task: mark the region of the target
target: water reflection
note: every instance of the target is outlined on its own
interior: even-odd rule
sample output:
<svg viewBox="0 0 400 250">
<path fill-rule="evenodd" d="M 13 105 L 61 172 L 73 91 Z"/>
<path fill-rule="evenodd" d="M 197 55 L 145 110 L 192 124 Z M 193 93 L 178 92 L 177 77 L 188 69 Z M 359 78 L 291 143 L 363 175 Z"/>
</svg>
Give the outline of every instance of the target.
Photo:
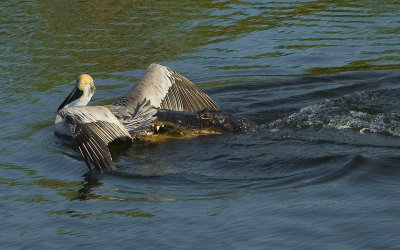
<svg viewBox="0 0 400 250">
<path fill-rule="evenodd" d="M 94 199 L 98 197 L 98 195 L 92 194 L 93 189 L 101 186 L 102 185 L 99 181 L 98 177 L 88 173 L 87 172 L 84 176 L 83 186 L 78 192 L 77 198 L 81 200 L 87 200 Z"/>
<path fill-rule="evenodd" d="M 77 195 L 75 198 L 83 201 L 88 200 L 110 201 L 115 202 L 168 202 L 175 201 L 177 198 L 158 198 L 150 197 L 155 194 L 147 193 L 141 194 L 124 190 L 116 189 L 112 190 L 111 189 L 112 193 L 116 193 L 125 194 L 125 196 L 109 195 L 102 193 L 101 194 L 97 193 L 99 188 L 103 185 L 100 181 L 101 176 L 97 176 L 91 173 L 84 173 L 84 180 L 81 184 L 82 186 L 79 190 Z M 134 179 L 131 180 L 134 181 Z"/>
<path fill-rule="evenodd" d="M 287 74 L 297 74 L 305 72 L 309 74 L 332 73 L 353 70 L 398 69 L 399 52 L 393 49 L 397 44 L 396 21 L 386 22 L 399 8 L 399 2 L 389 1 L 379 5 L 385 10 L 376 14 L 377 9 L 371 5 L 348 1 L 310 1 L 272 2 L 264 4 L 244 1 L 237 2 L 192 1 L 188 3 L 173 1 L 164 2 L 142 1 L 107 2 L 97 1 L 95 5 L 90 1 L 70 2 L 61 4 L 49 1 L 34 1 L 15 6 L 11 3 L 5 6 L 8 21 L 2 30 L 5 38 L 1 44 L 3 51 L 0 55 L 6 68 L 1 74 L 4 82 L 10 84 L 8 88 L 14 88 L 16 83 L 24 83 L 23 88 L 27 90 L 44 91 L 72 79 L 80 72 L 93 72 L 96 78 L 106 78 L 115 72 L 122 72 L 145 68 L 153 62 L 161 62 L 190 59 L 199 65 L 191 70 L 202 70 L 215 71 L 212 75 L 234 75 L 241 72 L 268 74 L 276 74 L 275 68 L 286 69 Z M 136 80 L 131 75 L 124 76 L 118 75 L 128 81 Z M 311 63 L 310 58 L 318 59 L 318 64 Z M 373 56 L 366 53 L 378 51 L 378 55 Z M 179 6 L 178 12 L 171 6 Z M 207 68 L 217 64 L 218 68 Z M 15 36 L 15 30 L 21 31 Z M 338 59 L 338 53 L 343 53 Z"/>
<path fill-rule="evenodd" d="M 82 213 L 77 211 L 71 210 L 58 210 L 54 211 L 48 211 L 47 214 L 52 215 L 65 215 L 82 219 L 86 219 L 97 220 L 101 217 L 105 215 L 119 215 L 132 217 L 136 218 L 139 217 L 146 218 L 150 218 L 154 217 L 154 215 L 150 213 L 145 213 L 135 210 L 129 210 L 107 211 L 99 211 L 91 213 Z"/>
<path fill-rule="evenodd" d="M 109 195 L 99 192 L 99 188 L 103 185 L 100 181 L 101 176 L 88 173 L 84 173 L 82 181 L 67 181 L 59 179 L 41 178 L 35 170 L 30 170 L 23 167 L 15 166 L 11 164 L 1 166 L 1 170 L 12 170 L 20 172 L 23 175 L 17 178 L 8 178 L 0 177 L 0 186 L 6 186 L 19 189 L 17 188 L 37 187 L 45 189 L 50 189 L 56 191 L 56 194 L 69 200 L 94 200 L 118 202 L 166 202 L 175 201 L 175 198 L 162 198 L 154 197 L 149 193 L 139 194 L 117 189 L 111 190 L 112 193 L 126 194 L 123 196 L 113 195 Z M 52 203 L 57 202 L 55 198 L 48 195 L 37 194 L 33 191 L 25 195 L 20 195 L 12 196 L 15 201 L 30 203 Z M 0 199 L 9 199 L 11 196 L 4 196 Z"/>
</svg>

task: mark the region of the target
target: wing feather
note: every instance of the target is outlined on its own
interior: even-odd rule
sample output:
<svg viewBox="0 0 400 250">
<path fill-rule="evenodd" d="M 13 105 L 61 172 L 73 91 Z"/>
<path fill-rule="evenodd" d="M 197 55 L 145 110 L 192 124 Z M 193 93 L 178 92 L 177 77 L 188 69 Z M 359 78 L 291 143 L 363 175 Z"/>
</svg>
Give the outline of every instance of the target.
<svg viewBox="0 0 400 250">
<path fill-rule="evenodd" d="M 154 107 L 176 111 L 197 112 L 205 109 L 216 110 L 220 110 L 219 106 L 205 93 L 193 83 L 183 76 L 169 68 L 158 64 L 151 64 L 140 82 L 135 85 L 127 94 L 119 98 L 114 104 L 120 106 L 124 106 L 133 111 L 135 107 L 145 99 L 149 100 Z"/>
<path fill-rule="evenodd" d="M 130 133 L 132 133 L 136 134 L 141 132 L 148 131 L 152 123 L 156 118 L 156 116 L 157 110 L 151 105 L 150 101 L 144 100 L 143 103 L 138 104 L 135 110 L 132 115 L 132 119 L 128 121 L 124 122 L 124 124 L 125 128 L 129 130 Z"/>
<path fill-rule="evenodd" d="M 114 167 L 111 154 L 108 148 L 109 143 L 117 139 L 132 139 L 129 133 L 125 128 L 111 112 L 107 108 L 99 106 L 81 106 L 77 107 L 70 107 L 59 110 L 59 115 L 65 119 L 70 124 L 73 138 L 77 144 L 82 156 L 90 170 L 97 170 L 101 171 L 113 169 Z"/>
</svg>

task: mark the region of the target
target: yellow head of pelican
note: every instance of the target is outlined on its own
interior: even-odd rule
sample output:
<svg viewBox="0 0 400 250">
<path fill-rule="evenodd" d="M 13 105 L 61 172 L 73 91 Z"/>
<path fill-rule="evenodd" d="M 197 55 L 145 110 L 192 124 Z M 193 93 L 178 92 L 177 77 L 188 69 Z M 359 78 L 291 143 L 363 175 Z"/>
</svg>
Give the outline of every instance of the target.
<svg viewBox="0 0 400 250">
<path fill-rule="evenodd" d="M 86 74 L 81 74 L 78 79 L 76 83 L 76 85 L 72 91 L 59 107 L 58 110 L 59 110 L 66 107 L 75 106 L 86 106 L 90 100 L 94 93 L 95 89 L 93 78 L 90 75 Z"/>
</svg>

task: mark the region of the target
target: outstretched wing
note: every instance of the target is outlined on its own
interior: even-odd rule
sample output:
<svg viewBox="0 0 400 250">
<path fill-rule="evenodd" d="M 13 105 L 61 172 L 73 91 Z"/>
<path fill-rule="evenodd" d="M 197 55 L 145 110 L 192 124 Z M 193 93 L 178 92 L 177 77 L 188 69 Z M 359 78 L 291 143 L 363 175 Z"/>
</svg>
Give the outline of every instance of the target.
<svg viewBox="0 0 400 250">
<path fill-rule="evenodd" d="M 138 103 L 138 104 L 134 111 L 132 115 L 132 119 L 127 121 L 125 121 L 124 126 L 130 133 L 132 133 L 136 134 L 141 132 L 148 131 L 153 121 L 156 120 L 157 109 L 156 109 L 152 106 L 150 102 L 145 99 L 142 103 Z"/>
<path fill-rule="evenodd" d="M 59 115 L 64 118 L 66 122 L 70 123 L 73 139 L 78 145 L 80 151 L 87 165 L 92 171 L 97 170 L 103 171 L 112 169 L 114 166 L 110 152 L 107 146 L 109 143 L 117 139 L 132 139 L 129 133 L 113 114 L 107 108 L 99 106 L 78 106 L 76 107 L 70 107 L 59 110 Z"/>
<path fill-rule="evenodd" d="M 166 109 L 176 111 L 197 112 L 205 109 L 218 110 L 221 108 L 205 93 L 198 87 L 186 78 L 169 68 L 158 64 L 151 64 L 140 82 L 135 85 L 127 94 L 119 98 L 115 103 L 115 105 L 124 106 L 131 110 L 132 110 L 145 99 L 150 101 L 152 105 L 156 108 Z"/>
</svg>

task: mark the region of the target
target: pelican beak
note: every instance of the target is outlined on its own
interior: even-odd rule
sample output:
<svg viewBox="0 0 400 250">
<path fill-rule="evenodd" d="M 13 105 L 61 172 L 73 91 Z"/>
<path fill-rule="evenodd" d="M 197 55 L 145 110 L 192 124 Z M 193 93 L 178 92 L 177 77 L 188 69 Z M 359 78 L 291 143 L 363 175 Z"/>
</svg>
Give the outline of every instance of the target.
<svg viewBox="0 0 400 250">
<path fill-rule="evenodd" d="M 81 97 L 83 95 L 83 91 L 82 91 L 76 86 L 68 96 L 59 107 L 57 110 L 59 110 L 63 108 L 70 103 Z"/>
</svg>

